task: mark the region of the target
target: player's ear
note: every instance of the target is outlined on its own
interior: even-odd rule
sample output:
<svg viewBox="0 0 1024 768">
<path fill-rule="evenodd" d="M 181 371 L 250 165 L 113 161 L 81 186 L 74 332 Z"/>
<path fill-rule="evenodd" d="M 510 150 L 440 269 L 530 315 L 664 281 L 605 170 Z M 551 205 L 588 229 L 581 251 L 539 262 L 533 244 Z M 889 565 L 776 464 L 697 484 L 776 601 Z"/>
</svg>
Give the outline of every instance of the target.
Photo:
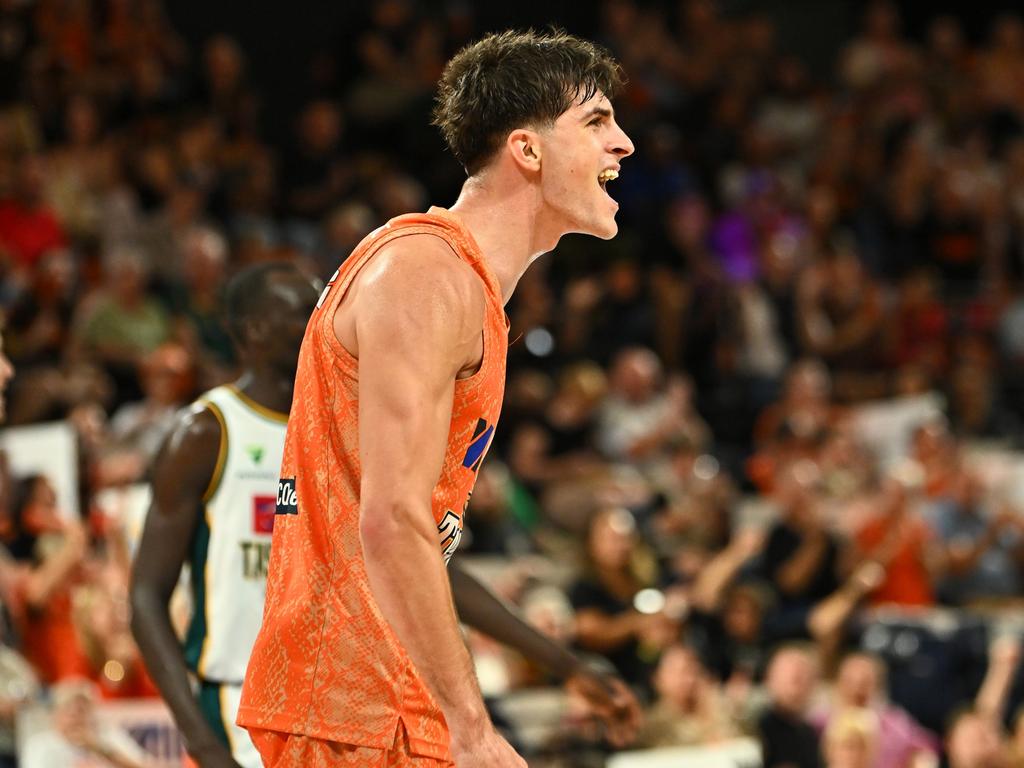
<svg viewBox="0 0 1024 768">
<path fill-rule="evenodd" d="M 506 147 L 517 166 L 523 170 L 534 172 L 539 171 L 541 162 L 541 147 L 540 137 L 537 132 L 527 129 L 516 129 L 509 134 L 506 140 Z"/>
</svg>

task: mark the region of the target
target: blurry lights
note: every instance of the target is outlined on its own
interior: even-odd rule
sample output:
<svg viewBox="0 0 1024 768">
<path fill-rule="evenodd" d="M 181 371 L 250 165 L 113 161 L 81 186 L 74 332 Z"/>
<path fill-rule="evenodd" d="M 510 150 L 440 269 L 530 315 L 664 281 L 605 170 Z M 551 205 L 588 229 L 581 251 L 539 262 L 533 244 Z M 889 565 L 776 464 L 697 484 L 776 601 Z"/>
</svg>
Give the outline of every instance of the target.
<svg viewBox="0 0 1024 768">
<path fill-rule="evenodd" d="M 612 531 L 621 535 L 631 535 L 635 532 L 636 526 L 636 521 L 632 514 L 626 509 L 616 509 L 609 514 L 608 520 L 608 524 Z"/>
<path fill-rule="evenodd" d="M 645 589 L 640 591 L 635 595 L 633 603 L 635 610 L 640 613 L 649 615 L 656 614 L 664 610 L 666 603 L 666 597 L 662 591 L 655 589 Z"/>
<path fill-rule="evenodd" d="M 124 665 L 115 660 L 109 660 L 104 664 L 103 671 L 104 676 L 113 683 L 119 683 L 123 681 L 125 677 L 125 670 Z"/>
<path fill-rule="evenodd" d="M 708 481 L 712 480 L 719 473 L 720 465 L 716 458 L 708 454 L 704 454 L 696 458 L 693 467 L 693 472 L 694 476 L 701 480 Z"/>
<path fill-rule="evenodd" d="M 527 332 L 524 340 L 527 350 L 533 355 L 537 357 L 545 357 L 549 355 L 553 352 L 555 344 L 553 335 L 546 328 L 540 327 L 536 327 Z"/>
</svg>

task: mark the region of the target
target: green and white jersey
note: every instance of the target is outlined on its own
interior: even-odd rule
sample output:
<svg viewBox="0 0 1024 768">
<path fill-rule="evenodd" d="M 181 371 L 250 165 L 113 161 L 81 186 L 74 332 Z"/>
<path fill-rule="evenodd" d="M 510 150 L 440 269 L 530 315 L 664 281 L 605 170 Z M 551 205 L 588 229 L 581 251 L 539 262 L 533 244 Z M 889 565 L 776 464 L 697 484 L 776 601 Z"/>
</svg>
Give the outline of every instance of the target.
<svg viewBox="0 0 1024 768">
<path fill-rule="evenodd" d="M 220 421 L 221 439 L 216 468 L 204 496 L 191 552 L 191 573 L 193 616 L 185 640 L 185 661 L 201 680 L 239 685 L 244 678 L 250 653 L 262 620 L 267 572 L 276 507 L 278 481 L 285 436 L 287 415 L 264 408 L 231 385 L 214 388 L 198 400 Z"/>
</svg>

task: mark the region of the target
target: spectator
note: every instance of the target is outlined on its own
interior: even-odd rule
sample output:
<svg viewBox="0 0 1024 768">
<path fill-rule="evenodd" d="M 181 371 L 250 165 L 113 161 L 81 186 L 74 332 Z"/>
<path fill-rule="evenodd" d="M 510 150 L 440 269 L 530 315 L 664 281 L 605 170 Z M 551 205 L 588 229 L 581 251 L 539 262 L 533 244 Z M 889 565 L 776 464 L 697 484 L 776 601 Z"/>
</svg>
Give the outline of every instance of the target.
<svg viewBox="0 0 1024 768">
<path fill-rule="evenodd" d="M 839 540 L 827 529 L 819 496 L 822 479 L 818 467 L 807 459 L 782 467 L 774 484 L 773 494 L 780 508 L 780 517 L 771 528 L 762 558 L 762 576 L 775 587 L 783 609 L 787 607 L 804 608 L 824 599 L 838 588 L 841 578 Z"/>
<path fill-rule="evenodd" d="M 0 202 L 0 245 L 3 249 L 8 268 L 22 275 L 33 268 L 43 254 L 50 250 L 63 248 L 66 243 L 66 236 L 54 212 L 48 207 L 43 199 L 44 168 L 42 159 L 36 155 L 26 154 L 18 160 L 16 182 L 12 196 Z"/>
<path fill-rule="evenodd" d="M 637 604 L 637 596 L 645 589 L 650 589 L 659 583 L 654 569 L 655 561 L 646 554 L 641 544 L 635 518 L 625 509 L 609 509 L 601 512 L 592 519 L 586 539 L 587 567 L 585 574 L 570 590 L 570 599 L 576 614 L 576 640 L 581 649 L 606 655 L 626 681 L 635 686 L 645 686 L 658 653 L 678 638 L 679 623 L 659 605 L 652 610 Z"/>
<path fill-rule="evenodd" d="M 144 397 L 141 401 L 124 404 L 115 412 L 109 423 L 109 438 L 117 449 L 139 455 L 141 468 L 147 468 L 155 457 L 173 423 L 175 414 L 184 404 L 193 387 L 193 376 L 190 357 L 181 345 L 166 344 L 146 356 L 142 364 L 140 379 Z"/>
<path fill-rule="evenodd" d="M 810 651 L 800 647 L 784 646 L 772 656 L 766 676 L 766 684 L 770 700 L 769 708 L 760 719 L 759 728 L 764 768 L 819 768 L 822 764 L 818 735 L 805 718 L 817 681 L 816 663 Z"/>
<path fill-rule="evenodd" d="M 1021 586 L 1021 569 L 1024 564 L 1024 543 L 1021 539 L 1021 517 L 1007 503 L 993 509 L 983 500 L 983 486 L 979 476 L 968 470 L 961 470 L 952 479 L 946 496 L 930 503 L 929 512 L 933 526 L 945 550 L 944 557 L 948 569 L 938 588 L 943 602 L 955 605 L 1011 599 L 1019 595 Z"/>
<path fill-rule="evenodd" d="M 865 742 L 863 751 L 871 753 L 871 765 L 875 768 L 923 768 L 936 765 L 938 757 L 938 740 L 913 719 L 906 711 L 887 700 L 884 661 L 868 653 L 855 651 L 845 656 L 839 665 L 833 692 L 833 699 L 825 711 L 814 717 L 815 723 L 825 731 L 824 741 L 829 745 L 831 733 L 835 727 L 841 734 L 847 725 L 835 723 L 849 713 L 853 713 L 857 732 L 866 729 L 862 736 Z"/>
<path fill-rule="evenodd" d="M 840 714 L 829 726 L 823 737 L 825 764 L 825 768 L 871 768 L 879 764 L 875 761 L 876 745 L 876 725 L 873 713 L 867 710 L 849 709 Z"/>
<path fill-rule="evenodd" d="M 637 740 L 638 746 L 651 747 L 698 746 L 738 737 L 741 733 L 739 726 L 731 711 L 731 705 L 722 693 L 717 682 L 708 674 L 694 650 L 679 643 L 666 649 L 662 654 L 655 672 L 653 686 L 657 696 L 655 703 L 647 713 Z"/>
<path fill-rule="evenodd" d="M 169 338 L 171 330 L 167 315 L 157 302 L 145 294 L 146 273 L 141 257 L 135 251 L 124 249 L 112 254 L 106 267 L 106 286 L 76 324 L 78 329 L 78 340 L 85 353 L 93 355 L 105 365 L 117 384 L 117 400 L 122 401 L 139 392 L 136 370 L 146 355 L 152 352 Z"/>
<path fill-rule="evenodd" d="M 672 441 L 681 437 L 698 446 L 707 442 L 707 427 L 694 409 L 686 384 L 678 381 L 663 385 L 661 364 L 654 353 L 647 349 L 633 348 L 621 352 L 612 366 L 609 394 L 602 407 L 597 440 L 602 452 L 612 460 L 633 462 L 649 467 L 665 456 L 665 451 Z"/>
<path fill-rule="evenodd" d="M 75 306 L 74 285 L 74 267 L 70 252 L 54 249 L 41 256 L 27 288 L 14 302 L 9 317 L 9 342 L 12 357 L 24 369 L 56 366 L 60 364 L 69 340 Z"/>
<path fill-rule="evenodd" d="M 13 603 L 10 607 L 20 632 L 27 657 L 44 683 L 52 683 L 70 677 L 88 675 L 73 624 L 71 586 L 78 580 L 87 549 L 86 533 L 80 521 L 63 521 L 57 511 L 55 491 L 44 476 L 36 475 L 20 480 L 11 500 L 12 513 L 4 540 L 18 565 L 13 577 Z"/>
<path fill-rule="evenodd" d="M 1002 736 L 997 723 L 973 710 L 966 710 L 957 715 L 947 731 L 946 744 L 949 768 L 1007 768 L 1008 764 Z"/>
<path fill-rule="evenodd" d="M 932 606 L 935 602 L 934 580 L 938 578 L 944 564 L 941 550 L 937 546 L 933 532 L 915 508 L 908 487 L 920 483 L 915 466 L 910 466 L 896 469 L 882 482 L 878 495 L 878 514 L 862 527 L 856 537 L 856 545 L 862 559 L 871 559 L 881 564 L 885 571 L 885 579 L 870 597 L 871 603 L 907 606 Z"/>
<path fill-rule="evenodd" d="M 122 729 L 99 721 L 96 712 L 97 696 L 93 684 L 87 681 L 73 679 L 62 682 L 53 689 L 52 726 L 30 736 L 26 742 L 20 764 L 24 768 L 51 768 L 55 766 L 74 766 L 78 768 L 146 768 L 151 764 L 138 744 Z"/>
<path fill-rule="evenodd" d="M 183 261 L 180 279 L 174 280 L 169 287 L 169 309 L 175 319 L 178 335 L 184 340 L 191 355 L 199 361 L 199 368 L 207 379 L 220 379 L 235 359 L 230 339 L 223 323 L 221 299 L 227 276 L 229 257 L 227 242 L 219 232 L 209 227 L 196 227 L 186 234 L 183 244 Z"/>
</svg>

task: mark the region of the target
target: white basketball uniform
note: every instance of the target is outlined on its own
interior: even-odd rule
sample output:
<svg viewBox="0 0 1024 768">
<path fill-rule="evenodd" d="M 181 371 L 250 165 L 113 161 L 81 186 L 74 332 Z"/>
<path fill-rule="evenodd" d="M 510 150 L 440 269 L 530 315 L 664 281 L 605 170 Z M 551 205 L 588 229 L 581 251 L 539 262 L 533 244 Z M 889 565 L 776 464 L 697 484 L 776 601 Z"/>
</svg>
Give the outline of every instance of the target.
<svg viewBox="0 0 1024 768">
<path fill-rule="evenodd" d="M 210 724 L 228 742 L 235 760 L 245 768 L 261 768 L 262 762 L 245 729 L 235 725 L 241 689 L 249 657 L 262 620 L 267 574 L 287 416 L 257 404 L 231 385 L 214 388 L 198 400 L 220 421 L 221 439 L 216 468 L 203 498 L 190 559 L 193 606 L 193 617 L 185 639 L 185 660 L 199 680 L 199 703 Z"/>
</svg>

